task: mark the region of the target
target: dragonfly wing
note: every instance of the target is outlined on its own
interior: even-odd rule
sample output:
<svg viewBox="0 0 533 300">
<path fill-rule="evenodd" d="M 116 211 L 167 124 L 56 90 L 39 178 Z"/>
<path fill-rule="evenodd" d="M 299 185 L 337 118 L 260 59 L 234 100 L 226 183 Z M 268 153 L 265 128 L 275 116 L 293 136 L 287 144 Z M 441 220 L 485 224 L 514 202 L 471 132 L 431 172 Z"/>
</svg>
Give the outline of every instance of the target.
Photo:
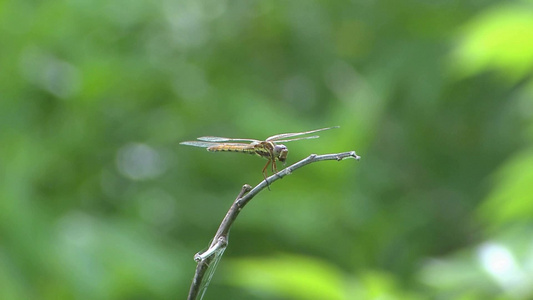
<svg viewBox="0 0 533 300">
<path fill-rule="evenodd" d="M 288 138 L 296 136 L 308 134 L 326 130 L 337 128 L 341 127 L 339 126 L 332 126 L 334 127 L 323 128 L 309 131 L 294 133 L 287 133 L 275 135 L 270 137 L 265 140 L 267 141 L 278 141 L 281 139 Z M 313 137 L 309 137 L 312 138 L 316 138 L 319 136 L 315 136 Z M 297 139 L 292 139 L 295 140 Z"/>
<path fill-rule="evenodd" d="M 303 137 L 291 139 L 281 140 L 275 140 L 276 143 L 289 142 L 298 140 L 311 139 L 319 138 L 319 136 L 310 136 L 308 137 Z"/>
<path fill-rule="evenodd" d="M 258 142 L 260 141 L 253 139 L 247 139 L 231 138 L 221 137 L 209 136 L 206 136 L 202 137 L 196 138 L 201 141 L 214 142 L 219 142 L 238 141 Z"/>
<path fill-rule="evenodd" d="M 208 265 L 208 268 L 204 276 L 204 278 L 201 284 L 199 292 L 199 298 L 197 299 L 202 299 L 207 289 L 216 270 L 218 264 L 221 259 L 222 256 L 226 247 L 223 247 L 215 252 L 213 258 L 207 258 L 211 260 Z"/>
<path fill-rule="evenodd" d="M 222 145 L 221 143 L 211 142 L 192 141 L 184 141 L 179 144 L 193 146 L 197 147 L 208 148 L 208 147 Z"/>
</svg>

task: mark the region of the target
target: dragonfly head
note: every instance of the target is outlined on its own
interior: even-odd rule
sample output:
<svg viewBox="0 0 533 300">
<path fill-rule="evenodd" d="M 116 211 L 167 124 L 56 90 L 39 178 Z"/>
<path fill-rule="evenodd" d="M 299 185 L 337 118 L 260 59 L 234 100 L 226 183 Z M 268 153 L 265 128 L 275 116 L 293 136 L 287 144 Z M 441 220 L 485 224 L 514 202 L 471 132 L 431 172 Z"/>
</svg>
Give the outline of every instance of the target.
<svg viewBox="0 0 533 300">
<path fill-rule="evenodd" d="M 288 154 L 288 150 L 286 146 L 281 144 L 279 145 L 275 145 L 274 148 L 274 155 L 277 159 L 283 163 L 285 163 Z"/>
</svg>

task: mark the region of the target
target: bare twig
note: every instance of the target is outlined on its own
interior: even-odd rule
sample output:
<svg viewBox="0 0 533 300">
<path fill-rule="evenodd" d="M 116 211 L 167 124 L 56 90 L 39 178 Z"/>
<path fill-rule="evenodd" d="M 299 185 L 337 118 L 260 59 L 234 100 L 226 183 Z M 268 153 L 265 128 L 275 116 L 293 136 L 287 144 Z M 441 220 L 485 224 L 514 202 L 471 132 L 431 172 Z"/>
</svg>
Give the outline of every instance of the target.
<svg viewBox="0 0 533 300">
<path fill-rule="evenodd" d="M 239 194 L 228 211 L 217 231 L 208 249 L 205 251 L 197 253 L 194 258 L 198 263 L 194 277 L 189 291 L 188 300 L 196 300 L 198 295 L 202 296 L 203 292 L 200 291 L 200 287 L 210 264 L 216 264 L 221 254 L 228 244 L 228 234 L 233 223 L 236 219 L 239 213 L 251 199 L 266 187 L 278 180 L 290 174 L 295 170 L 309 164 L 320 161 L 331 160 L 335 160 L 339 161 L 348 158 L 353 158 L 359 161 L 360 157 L 353 151 L 340 153 L 320 155 L 312 154 L 306 158 L 296 163 L 289 166 L 264 180 L 252 189 L 251 185 L 245 184 Z M 208 282 L 204 284 L 204 290 L 207 286 Z M 207 282 L 211 278 L 207 278 Z"/>
</svg>

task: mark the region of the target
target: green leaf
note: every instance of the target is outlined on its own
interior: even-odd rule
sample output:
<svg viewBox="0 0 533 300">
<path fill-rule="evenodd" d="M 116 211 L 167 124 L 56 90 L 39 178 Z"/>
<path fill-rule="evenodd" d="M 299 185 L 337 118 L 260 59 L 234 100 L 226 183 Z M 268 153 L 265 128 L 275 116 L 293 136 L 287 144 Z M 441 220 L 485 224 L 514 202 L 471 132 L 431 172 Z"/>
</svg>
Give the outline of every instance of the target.
<svg viewBox="0 0 533 300">
<path fill-rule="evenodd" d="M 334 266 L 313 258 L 290 255 L 282 255 L 277 257 L 267 258 L 251 258 L 234 260 L 229 263 L 230 283 L 244 288 L 282 295 L 295 299 L 347 299 L 344 293 L 345 287 L 341 271 Z"/>
<path fill-rule="evenodd" d="M 496 226 L 517 221 L 526 221 L 530 222 L 533 214 L 533 149 L 516 155 L 505 164 L 496 175 L 495 185 L 484 204 L 481 207 L 479 211 L 481 218 Z"/>
<path fill-rule="evenodd" d="M 518 80 L 530 72 L 533 65 L 533 10 L 530 6 L 512 5 L 505 4 L 485 11 L 466 25 L 463 39 L 454 53 L 452 59 L 456 61 L 456 66 L 461 77 L 474 75 L 483 72 L 494 70 L 503 74 L 505 78 L 511 79 L 511 81 Z"/>
</svg>

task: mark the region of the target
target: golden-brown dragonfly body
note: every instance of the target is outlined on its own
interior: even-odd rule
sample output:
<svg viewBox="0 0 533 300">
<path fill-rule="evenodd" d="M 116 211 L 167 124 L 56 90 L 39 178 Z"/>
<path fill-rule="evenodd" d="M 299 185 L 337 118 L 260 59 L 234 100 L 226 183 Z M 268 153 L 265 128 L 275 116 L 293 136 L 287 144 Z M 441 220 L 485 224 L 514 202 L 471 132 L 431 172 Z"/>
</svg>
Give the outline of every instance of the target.
<svg viewBox="0 0 533 300">
<path fill-rule="evenodd" d="M 293 138 L 291 137 L 299 136 L 339 127 L 340 126 L 331 127 L 296 133 L 288 133 L 275 135 L 268 138 L 264 141 L 249 139 L 230 138 L 207 136 L 198 138 L 198 141 L 186 141 L 179 144 L 206 148 L 211 152 L 235 152 L 255 154 L 268 160 L 262 171 L 265 180 L 267 176 L 267 167 L 271 164 L 273 172 L 277 172 L 276 160 L 285 163 L 288 154 L 288 150 L 286 146 L 278 143 L 306 139 L 318 138 L 320 136 L 313 136 Z M 240 143 L 242 142 L 251 142 L 249 143 Z"/>
</svg>

